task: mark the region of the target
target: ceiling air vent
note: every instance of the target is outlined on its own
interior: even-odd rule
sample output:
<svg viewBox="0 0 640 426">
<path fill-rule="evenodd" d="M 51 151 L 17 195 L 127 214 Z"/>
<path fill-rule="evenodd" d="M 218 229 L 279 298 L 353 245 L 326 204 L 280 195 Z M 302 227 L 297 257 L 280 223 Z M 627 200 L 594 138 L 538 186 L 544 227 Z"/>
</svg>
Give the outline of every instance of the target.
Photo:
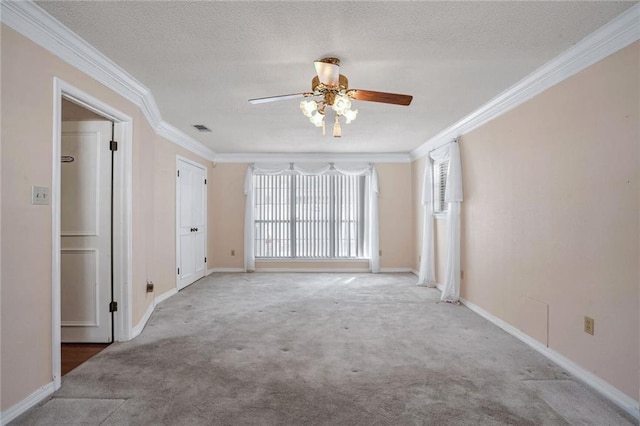
<svg viewBox="0 0 640 426">
<path fill-rule="evenodd" d="M 200 124 L 196 124 L 192 126 L 200 132 L 211 132 L 211 129 L 210 129 L 204 125 Z"/>
</svg>

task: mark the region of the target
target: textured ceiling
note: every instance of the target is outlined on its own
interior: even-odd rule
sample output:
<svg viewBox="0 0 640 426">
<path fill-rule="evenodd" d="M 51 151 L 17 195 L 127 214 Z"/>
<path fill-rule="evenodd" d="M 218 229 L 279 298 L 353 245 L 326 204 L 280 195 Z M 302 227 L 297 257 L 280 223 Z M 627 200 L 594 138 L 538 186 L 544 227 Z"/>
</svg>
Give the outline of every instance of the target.
<svg viewBox="0 0 640 426">
<path fill-rule="evenodd" d="M 40 6 L 152 90 L 164 120 L 218 152 L 409 152 L 497 95 L 633 5 L 632 2 L 308 2 L 58 1 L 38 2 Z M 250 106 L 247 99 L 308 91 L 314 72 L 313 60 L 332 55 L 341 59 L 341 72 L 348 77 L 351 88 L 411 94 L 415 98 L 409 107 L 354 101 L 360 113 L 354 123 L 342 126 L 343 138 L 326 137 L 299 112 L 299 99 Z M 214 130 L 210 133 L 198 133 L 191 124 L 203 124 Z"/>
</svg>

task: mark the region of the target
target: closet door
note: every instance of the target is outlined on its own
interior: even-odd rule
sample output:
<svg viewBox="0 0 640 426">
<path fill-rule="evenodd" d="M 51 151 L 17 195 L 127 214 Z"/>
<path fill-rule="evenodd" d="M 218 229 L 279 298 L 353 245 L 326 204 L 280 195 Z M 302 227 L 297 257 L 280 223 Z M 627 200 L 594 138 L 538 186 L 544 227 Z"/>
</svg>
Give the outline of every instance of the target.
<svg viewBox="0 0 640 426">
<path fill-rule="evenodd" d="M 177 163 L 177 189 L 176 198 L 177 206 L 176 210 L 177 214 L 177 285 L 178 291 L 206 275 L 206 169 L 198 164 L 179 159 Z"/>
</svg>

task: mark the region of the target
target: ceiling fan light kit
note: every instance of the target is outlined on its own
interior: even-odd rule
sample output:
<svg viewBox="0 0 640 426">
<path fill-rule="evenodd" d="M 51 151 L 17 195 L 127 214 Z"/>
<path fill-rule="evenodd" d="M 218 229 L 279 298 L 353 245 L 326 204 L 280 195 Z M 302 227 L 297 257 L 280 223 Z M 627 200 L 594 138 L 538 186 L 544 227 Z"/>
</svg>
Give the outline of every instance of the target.
<svg viewBox="0 0 640 426">
<path fill-rule="evenodd" d="M 412 100 L 412 96 L 391 93 L 379 92 L 348 88 L 348 79 L 339 72 L 340 59 L 329 57 L 314 62 L 317 75 L 312 78 L 312 92 L 253 99 L 248 100 L 251 104 L 256 104 L 301 97 L 319 97 L 319 100 L 303 100 L 300 104 L 301 112 L 317 127 L 322 127 L 324 136 L 325 132 L 325 110 L 328 105 L 335 113 L 335 121 L 333 131 L 333 137 L 341 137 L 340 117 L 345 117 L 346 125 L 357 119 L 358 109 L 352 109 L 352 100 L 369 101 L 408 106 Z"/>
</svg>

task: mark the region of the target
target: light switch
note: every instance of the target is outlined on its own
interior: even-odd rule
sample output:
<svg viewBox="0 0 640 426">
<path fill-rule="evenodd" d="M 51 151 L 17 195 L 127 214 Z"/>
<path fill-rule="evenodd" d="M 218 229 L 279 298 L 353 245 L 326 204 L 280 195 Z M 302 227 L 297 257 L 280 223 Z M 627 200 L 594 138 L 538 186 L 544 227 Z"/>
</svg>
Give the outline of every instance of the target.
<svg viewBox="0 0 640 426">
<path fill-rule="evenodd" d="M 47 187 L 36 186 L 32 186 L 32 204 L 37 205 L 49 205 L 49 188 Z"/>
</svg>

